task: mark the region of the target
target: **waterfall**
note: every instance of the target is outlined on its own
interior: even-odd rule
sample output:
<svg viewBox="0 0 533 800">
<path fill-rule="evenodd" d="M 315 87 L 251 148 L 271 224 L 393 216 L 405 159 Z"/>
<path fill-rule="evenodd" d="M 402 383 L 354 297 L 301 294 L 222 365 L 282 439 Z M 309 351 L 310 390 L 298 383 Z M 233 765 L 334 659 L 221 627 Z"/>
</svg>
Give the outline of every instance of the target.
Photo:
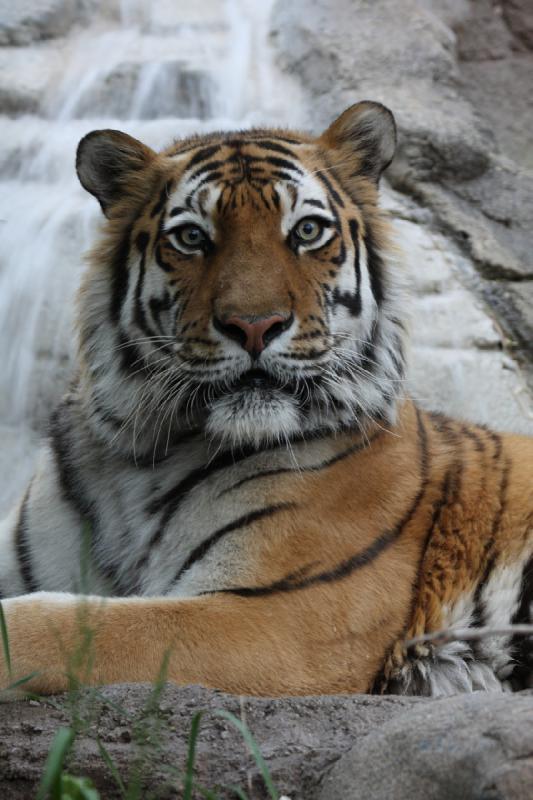
<svg viewBox="0 0 533 800">
<path fill-rule="evenodd" d="M 93 240 L 101 216 L 96 201 L 82 190 L 75 175 L 74 160 L 77 143 L 88 131 L 99 128 L 118 128 L 159 149 L 182 135 L 216 129 L 245 128 L 255 124 L 299 125 L 302 117 L 297 87 L 277 71 L 268 45 L 268 24 L 271 3 L 251 0 L 206 0 L 198 4 L 175 0 L 124 0 L 103 5 L 86 23 L 74 27 L 65 38 L 36 43 L 32 47 L 51 73 L 35 113 L 1 118 L 0 175 L 0 357 L 3 390 L 0 396 L 0 430 L 3 440 L 1 456 L 0 512 L 12 503 L 31 473 L 33 457 L 50 413 L 67 385 L 75 344 L 73 329 L 73 300 L 83 267 L 83 255 Z"/>
</svg>

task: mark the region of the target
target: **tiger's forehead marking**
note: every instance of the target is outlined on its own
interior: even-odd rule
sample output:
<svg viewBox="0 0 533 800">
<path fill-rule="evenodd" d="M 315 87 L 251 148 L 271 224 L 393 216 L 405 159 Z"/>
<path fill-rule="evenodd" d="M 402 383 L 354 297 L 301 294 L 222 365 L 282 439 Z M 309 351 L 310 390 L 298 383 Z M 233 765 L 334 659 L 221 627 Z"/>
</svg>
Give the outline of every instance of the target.
<svg viewBox="0 0 533 800">
<path fill-rule="evenodd" d="M 334 219 L 326 184 L 317 177 L 316 173 L 302 163 L 300 156 L 314 147 L 309 142 L 288 145 L 273 138 L 253 140 L 230 140 L 198 148 L 195 153 L 177 153 L 171 160 L 188 161 L 181 175 L 177 178 L 174 190 L 170 193 L 164 230 L 168 230 L 178 224 L 202 222 L 213 235 L 216 212 L 220 212 L 221 201 L 236 192 L 240 185 L 261 194 L 266 190 L 272 191 L 272 203 L 279 211 L 282 235 L 286 236 L 297 221 L 303 217 L 318 213 L 330 220 Z M 296 147 L 301 153 L 293 152 Z"/>
</svg>

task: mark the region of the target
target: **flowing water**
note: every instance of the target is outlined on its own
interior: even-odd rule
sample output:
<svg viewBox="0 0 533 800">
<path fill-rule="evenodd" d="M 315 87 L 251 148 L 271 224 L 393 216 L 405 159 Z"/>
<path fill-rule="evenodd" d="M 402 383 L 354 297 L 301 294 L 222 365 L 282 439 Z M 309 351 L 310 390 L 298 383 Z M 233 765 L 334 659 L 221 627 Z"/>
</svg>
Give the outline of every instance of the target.
<svg viewBox="0 0 533 800">
<path fill-rule="evenodd" d="M 11 503 L 30 473 L 38 435 L 42 432 L 51 409 L 65 388 L 75 343 L 72 322 L 73 299 L 83 266 L 82 255 L 92 242 L 100 216 L 97 202 L 80 188 L 74 169 L 75 148 L 82 135 L 96 128 L 120 128 L 157 149 L 184 135 L 212 129 L 245 128 L 255 124 L 297 125 L 302 121 L 297 88 L 276 70 L 268 43 L 268 24 L 271 2 L 248 0 L 202 0 L 202 4 L 173 0 L 121 0 L 113 14 L 112 4 L 103 5 L 104 10 L 64 39 L 34 46 L 50 75 L 36 114 L 1 120 L 0 155 L 0 358 L 3 390 L 0 396 L 0 432 L 2 439 L 0 511 Z"/>
</svg>

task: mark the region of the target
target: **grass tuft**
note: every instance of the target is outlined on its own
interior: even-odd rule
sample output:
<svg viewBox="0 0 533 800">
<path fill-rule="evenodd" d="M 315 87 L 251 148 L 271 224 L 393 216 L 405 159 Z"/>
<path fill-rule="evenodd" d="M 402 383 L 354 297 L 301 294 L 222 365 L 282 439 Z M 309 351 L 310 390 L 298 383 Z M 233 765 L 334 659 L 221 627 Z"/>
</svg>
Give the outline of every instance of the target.
<svg viewBox="0 0 533 800">
<path fill-rule="evenodd" d="M 12 676 L 12 668 L 7 625 L 2 604 L 0 601 L 0 627 L 3 653 L 10 680 Z"/>
<path fill-rule="evenodd" d="M 269 770 L 257 744 L 248 727 L 243 721 L 230 712 L 223 709 L 219 709 L 214 712 L 216 715 L 226 719 L 234 725 L 241 734 L 247 746 L 254 758 L 263 778 L 266 787 L 272 800 L 278 800 L 279 796 L 274 786 Z"/>
<path fill-rule="evenodd" d="M 57 732 L 55 736 L 45 764 L 44 771 L 37 795 L 36 800 L 45 800 L 49 797 L 53 800 L 61 800 L 61 779 L 66 758 L 72 747 L 75 737 L 74 729 L 70 728 L 60 728 Z"/>
</svg>

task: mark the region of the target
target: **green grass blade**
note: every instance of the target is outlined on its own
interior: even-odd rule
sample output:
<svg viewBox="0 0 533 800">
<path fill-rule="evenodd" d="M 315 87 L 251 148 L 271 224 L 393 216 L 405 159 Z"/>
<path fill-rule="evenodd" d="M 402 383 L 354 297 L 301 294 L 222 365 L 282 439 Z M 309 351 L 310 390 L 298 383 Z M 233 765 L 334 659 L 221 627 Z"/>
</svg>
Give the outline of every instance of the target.
<svg viewBox="0 0 533 800">
<path fill-rule="evenodd" d="M 254 758 L 263 778 L 265 785 L 272 800 L 278 800 L 278 794 L 275 788 L 267 766 L 256 742 L 246 724 L 230 712 L 220 709 L 213 712 L 217 715 L 226 719 L 230 722 L 238 729 Z"/>
<path fill-rule="evenodd" d="M 97 737 L 96 741 L 100 753 L 114 780 L 123 796 L 126 796 L 126 788 L 119 773 L 115 763 L 100 739 Z"/>
<path fill-rule="evenodd" d="M 60 800 L 100 800 L 100 795 L 89 778 L 79 778 L 68 774 L 62 773 L 60 781 Z"/>
<path fill-rule="evenodd" d="M 61 774 L 65 760 L 72 746 L 75 736 L 74 731 L 70 728 L 60 728 L 57 732 L 55 736 L 45 764 L 43 777 L 42 777 L 36 800 L 45 800 L 51 792 L 53 800 L 61 800 L 60 794 L 61 792 L 60 786 Z"/>
<path fill-rule="evenodd" d="M 33 678 L 37 677 L 40 673 L 39 671 L 35 671 L 17 680 L 5 687 L 4 691 L 12 690 L 20 687 L 32 680 Z"/>
<path fill-rule="evenodd" d="M 2 604 L 0 601 L 0 627 L 3 653 L 8 672 L 9 678 L 12 678 L 12 669 L 10 652 L 8 631 Z"/>
<path fill-rule="evenodd" d="M 189 738 L 187 762 L 186 765 L 186 773 L 184 779 L 184 789 L 183 800 L 191 800 L 192 796 L 194 777 L 195 756 L 197 739 L 199 734 L 200 723 L 204 712 L 200 711 L 193 716 Z"/>
</svg>

